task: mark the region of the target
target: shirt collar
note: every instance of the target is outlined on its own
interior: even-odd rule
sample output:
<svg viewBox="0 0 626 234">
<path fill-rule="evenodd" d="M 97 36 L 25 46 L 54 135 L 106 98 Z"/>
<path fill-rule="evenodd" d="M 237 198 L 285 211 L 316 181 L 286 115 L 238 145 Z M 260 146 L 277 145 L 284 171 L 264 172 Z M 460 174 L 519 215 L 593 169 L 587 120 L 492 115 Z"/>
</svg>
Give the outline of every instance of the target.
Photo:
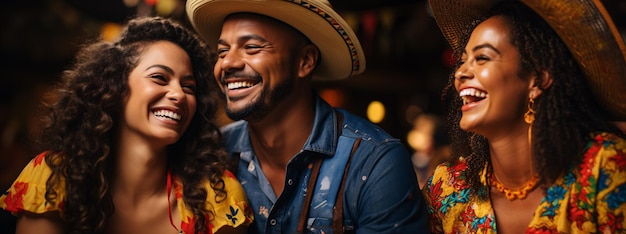
<svg viewBox="0 0 626 234">
<path fill-rule="evenodd" d="M 331 157 L 335 154 L 339 135 L 339 130 L 337 126 L 338 119 L 333 108 L 325 101 L 317 95 L 315 95 L 315 113 L 313 129 L 303 147 L 302 151 L 309 151 Z M 229 140 L 228 144 L 232 144 L 234 152 L 239 152 L 242 160 L 249 162 L 252 160 L 253 152 L 249 138 L 248 123 L 245 121 L 239 121 L 228 127 L 238 128 L 242 131 L 237 134 L 238 138 Z M 242 125 L 238 127 L 234 125 Z"/>
<path fill-rule="evenodd" d="M 329 156 L 333 156 L 336 150 L 337 144 L 337 140 L 339 136 L 338 125 L 338 119 L 334 112 L 333 108 L 325 101 L 320 97 L 316 95 L 315 106 L 315 115 L 313 129 L 303 148 L 303 150 L 315 152 Z"/>
</svg>

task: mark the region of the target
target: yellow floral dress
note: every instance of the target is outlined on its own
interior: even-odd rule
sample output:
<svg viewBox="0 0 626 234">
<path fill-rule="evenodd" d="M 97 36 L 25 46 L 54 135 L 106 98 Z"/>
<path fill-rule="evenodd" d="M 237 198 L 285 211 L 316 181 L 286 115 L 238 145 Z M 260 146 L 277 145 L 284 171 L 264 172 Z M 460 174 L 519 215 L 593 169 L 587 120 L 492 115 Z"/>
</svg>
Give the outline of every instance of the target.
<svg viewBox="0 0 626 234">
<path fill-rule="evenodd" d="M 25 211 L 39 214 L 52 211 L 62 211 L 65 198 L 64 183 L 57 188 L 57 197 L 61 202 L 54 204 L 47 202 L 45 198 L 46 186 L 46 182 L 51 174 L 51 170 L 44 160 L 46 153 L 41 153 L 29 162 L 10 188 L 0 197 L 0 208 L 4 209 L 14 214 Z M 228 196 L 225 200 L 218 203 L 215 200 L 215 193 L 207 180 L 204 185 L 208 192 L 206 205 L 207 209 L 213 209 L 216 216 L 207 226 L 208 233 L 213 233 L 224 226 L 228 226 L 237 227 L 241 225 L 249 225 L 253 219 L 253 212 L 249 205 L 243 189 L 232 172 L 226 171 L 222 178 L 223 178 Z M 181 219 L 180 227 L 184 233 L 194 233 L 194 225 L 196 218 L 192 211 L 188 209 L 182 199 L 183 192 L 182 183 L 178 178 L 173 177 L 173 186 Z"/>
<path fill-rule="evenodd" d="M 568 171 L 546 190 L 545 196 L 535 211 L 526 233 L 626 233 L 626 140 L 611 134 L 602 133 L 595 136 L 588 146 L 586 150 L 581 164 Z M 428 210 L 431 217 L 431 228 L 434 233 L 497 233 L 495 214 L 489 200 L 483 201 L 474 196 L 470 195 L 464 171 L 467 167 L 466 161 L 461 159 L 453 163 L 446 163 L 438 166 L 430 179 L 424 192 L 428 205 Z M 482 181 L 486 181 L 483 174 Z"/>
</svg>

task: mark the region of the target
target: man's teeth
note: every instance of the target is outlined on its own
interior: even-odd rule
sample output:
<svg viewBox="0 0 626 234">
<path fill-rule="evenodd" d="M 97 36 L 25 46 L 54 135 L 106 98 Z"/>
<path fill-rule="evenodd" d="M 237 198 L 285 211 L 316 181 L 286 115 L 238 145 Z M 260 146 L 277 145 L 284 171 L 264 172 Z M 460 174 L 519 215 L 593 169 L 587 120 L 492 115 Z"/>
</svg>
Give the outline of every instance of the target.
<svg viewBox="0 0 626 234">
<path fill-rule="evenodd" d="M 235 82 L 229 83 L 227 84 L 227 88 L 233 90 L 231 89 L 246 88 L 251 87 L 255 85 L 251 82 L 248 82 L 244 81 L 242 82 Z"/>
<path fill-rule="evenodd" d="M 180 120 L 181 118 L 182 117 L 178 114 L 171 111 L 165 110 L 160 110 L 153 112 L 155 116 L 159 117 L 163 117 L 175 120 Z"/>
</svg>

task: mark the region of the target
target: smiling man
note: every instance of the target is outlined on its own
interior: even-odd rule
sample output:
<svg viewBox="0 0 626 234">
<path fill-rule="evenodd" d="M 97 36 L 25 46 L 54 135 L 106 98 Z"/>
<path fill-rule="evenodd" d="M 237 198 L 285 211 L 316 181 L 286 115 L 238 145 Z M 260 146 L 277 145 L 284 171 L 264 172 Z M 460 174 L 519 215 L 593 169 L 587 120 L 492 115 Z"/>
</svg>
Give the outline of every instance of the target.
<svg viewBox="0 0 626 234">
<path fill-rule="evenodd" d="M 369 122 L 343 110 L 332 108 L 313 91 L 311 79 L 336 80 L 362 73 L 365 68 L 365 58 L 359 42 L 353 31 L 325 0 L 292 1 L 288 0 L 189 0 L 187 4 L 187 12 L 194 27 L 217 51 L 218 57 L 214 74 L 226 98 L 226 114 L 237 121 L 223 128 L 228 152 L 236 164 L 235 171 L 247 194 L 255 214 L 255 223 L 250 231 L 254 233 L 341 233 L 345 232 L 368 233 L 419 233 L 426 228 L 426 211 L 408 153 L 400 141 Z"/>
</svg>

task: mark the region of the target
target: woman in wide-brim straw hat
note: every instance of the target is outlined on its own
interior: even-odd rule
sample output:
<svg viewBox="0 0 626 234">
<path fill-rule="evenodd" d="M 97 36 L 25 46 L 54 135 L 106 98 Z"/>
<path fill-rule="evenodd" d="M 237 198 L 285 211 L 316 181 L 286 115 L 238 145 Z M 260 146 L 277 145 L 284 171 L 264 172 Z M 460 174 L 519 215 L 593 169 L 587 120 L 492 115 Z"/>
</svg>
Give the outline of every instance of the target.
<svg viewBox="0 0 626 234">
<path fill-rule="evenodd" d="M 458 60 L 443 96 L 449 107 L 449 121 L 452 144 L 452 160 L 437 167 L 424 190 L 431 215 L 431 228 L 436 233 L 537 233 L 625 233 L 626 223 L 626 141 L 623 133 L 611 122 L 626 120 L 626 47 L 611 19 L 600 2 L 596 0 L 580 0 L 558 1 L 534 0 L 513 1 L 503 0 L 429 0 L 433 14 L 444 35 L 454 50 Z"/>
</svg>

